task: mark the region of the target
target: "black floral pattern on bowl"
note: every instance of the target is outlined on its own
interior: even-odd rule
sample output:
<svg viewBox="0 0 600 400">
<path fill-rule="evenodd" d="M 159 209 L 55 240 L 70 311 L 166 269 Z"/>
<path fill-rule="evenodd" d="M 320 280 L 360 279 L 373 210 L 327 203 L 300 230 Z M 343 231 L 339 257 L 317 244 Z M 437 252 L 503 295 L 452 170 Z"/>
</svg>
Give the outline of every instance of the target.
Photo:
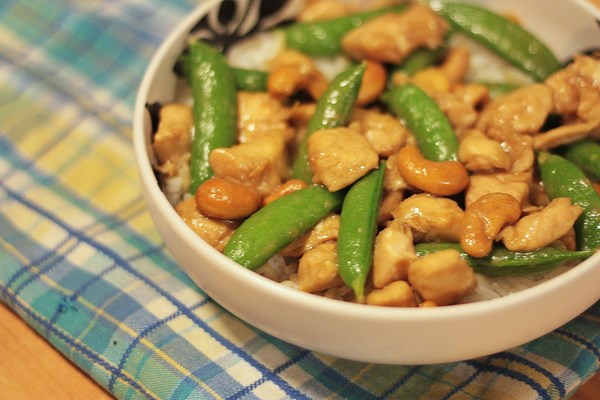
<svg viewBox="0 0 600 400">
<path fill-rule="evenodd" d="M 287 23 L 291 22 L 303 4 L 303 0 L 224 0 L 211 9 L 194 27 L 190 33 L 190 40 L 201 39 L 225 52 L 232 45 L 254 33 L 268 30 Z"/>
</svg>

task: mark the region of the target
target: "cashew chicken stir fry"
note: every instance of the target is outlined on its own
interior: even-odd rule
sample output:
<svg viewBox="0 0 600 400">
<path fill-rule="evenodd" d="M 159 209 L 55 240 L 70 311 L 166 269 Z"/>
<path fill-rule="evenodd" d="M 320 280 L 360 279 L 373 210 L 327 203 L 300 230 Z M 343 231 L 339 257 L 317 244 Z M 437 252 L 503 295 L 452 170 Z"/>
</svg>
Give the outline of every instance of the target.
<svg viewBox="0 0 600 400">
<path fill-rule="evenodd" d="M 455 29 L 445 13 L 424 5 L 407 3 L 380 13 L 347 31 L 339 41 L 339 54 L 326 57 L 316 56 L 278 40 L 279 49 L 265 62 L 261 72 L 267 77 L 263 87 L 249 89 L 239 85 L 232 100 L 238 117 L 234 143 L 211 149 L 207 160 L 212 176 L 192 188 L 194 139 L 201 134 L 193 107 L 220 108 L 222 104 L 193 104 L 185 101 L 161 106 L 153 144 L 163 187 L 182 219 L 210 245 L 269 278 L 306 292 L 343 300 L 383 306 L 428 307 L 460 303 L 477 289 L 479 274 L 540 274 L 558 266 L 573 265 L 597 251 L 599 240 L 582 236 L 599 235 L 598 178 L 581 165 L 574 168 L 585 172 L 591 194 L 569 196 L 555 185 L 569 185 L 571 177 L 554 170 L 547 182 L 541 166 L 548 157 L 563 156 L 570 146 L 584 141 L 595 147 L 600 136 L 600 60 L 591 53 L 577 54 L 542 80 L 523 75 L 515 82 L 484 82 L 471 79 L 473 53 L 488 50 Z M 308 1 L 297 19 L 300 26 L 338 20 L 352 14 L 374 11 L 347 1 Z M 366 249 L 367 265 L 351 264 L 352 273 L 342 259 L 354 243 L 342 243 L 345 224 L 357 224 L 357 219 L 368 219 L 369 209 L 375 215 L 371 239 L 358 247 Z M 239 261 L 254 255 L 230 249 L 256 237 L 269 237 L 275 244 L 259 266 Z M 336 75 L 324 70 L 324 60 L 334 60 L 341 70 L 361 68 L 356 93 L 342 93 L 349 80 L 334 89 Z M 366 211 L 344 214 L 351 191 L 379 170 L 382 184 L 374 183 L 365 203 L 357 206 Z M 323 197 L 331 204 L 316 221 L 301 222 Z M 455 144 L 429 140 L 442 125 L 449 127 Z M 293 166 L 303 146 L 309 177 L 296 174 Z M 431 55 L 430 61 L 411 71 L 407 65 L 420 55 Z M 312 188 L 319 194 L 303 202 L 291 196 Z M 245 229 L 262 213 L 272 219 L 264 226 Z M 304 228 L 290 227 L 285 235 L 271 226 L 285 226 L 289 218 Z M 340 110 L 336 104 L 352 99 L 347 111 Z M 528 255 L 522 265 L 510 264 L 521 255 Z M 595 229 L 579 228 L 583 218 Z M 437 124 L 424 130 L 422 120 Z M 549 253 L 560 257 L 553 259 L 543 258 Z M 279 203 L 281 208 L 268 214 Z"/>
</svg>

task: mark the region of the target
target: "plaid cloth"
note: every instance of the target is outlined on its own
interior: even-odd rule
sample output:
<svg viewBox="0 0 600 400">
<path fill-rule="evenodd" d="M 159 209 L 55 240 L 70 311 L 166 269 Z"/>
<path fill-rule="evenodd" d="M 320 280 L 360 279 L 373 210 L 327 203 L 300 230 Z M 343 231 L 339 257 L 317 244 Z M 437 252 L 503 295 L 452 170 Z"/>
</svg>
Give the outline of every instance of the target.
<svg viewBox="0 0 600 400">
<path fill-rule="evenodd" d="M 144 205 L 132 155 L 131 118 L 136 91 L 147 63 L 164 36 L 198 1 L 187 0 L 55 1 L 32 0 L 2 0 L 0 10 L 0 298 L 67 357 L 117 398 L 192 398 L 263 399 L 294 398 L 555 399 L 568 397 L 600 367 L 600 303 L 563 327 L 535 341 L 509 351 L 463 362 L 426 366 L 390 366 L 347 361 L 304 350 L 271 337 L 232 316 L 200 291 L 174 263 L 156 232 Z"/>
</svg>

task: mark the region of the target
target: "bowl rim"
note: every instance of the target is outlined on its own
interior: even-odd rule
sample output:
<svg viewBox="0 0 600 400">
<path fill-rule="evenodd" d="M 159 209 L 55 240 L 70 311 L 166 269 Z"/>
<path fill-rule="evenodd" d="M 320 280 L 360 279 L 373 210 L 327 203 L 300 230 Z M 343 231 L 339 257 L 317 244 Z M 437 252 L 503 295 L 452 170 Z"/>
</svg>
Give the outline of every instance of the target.
<svg viewBox="0 0 600 400">
<path fill-rule="evenodd" d="M 184 241 L 201 251 L 221 268 L 225 268 L 230 272 L 242 274 L 246 281 L 256 289 L 272 291 L 274 296 L 282 296 L 289 302 L 304 308 L 326 308 L 332 312 L 342 315 L 355 315 L 360 311 L 362 319 L 369 320 L 439 320 L 454 319 L 492 312 L 499 309 L 512 308 L 536 299 L 546 297 L 558 288 L 581 279 L 600 264 L 600 252 L 557 276 L 521 291 L 502 297 L 468 303 L 456 304 L 442 307 L 420 308 L 385 307 L 348 302 L 327 298 L 288 287 L 263 276 L 236 263 L 211 246 L 195 234 L 178 215 L 158 185 L 147 150 L 146 131 L 145 125 L 147 120 L 146 104 L 152 83 L 159 66 L 167 53 L 197 21 L 201 17 L 222 0 L 207 0 L 194 9 L 171 31 L 154 54 L 144 75 L 138 90 L 134 109 L 133 130 L 134 153 L 139 175 L 148 201 L 156 202 L 160 211 Z M 585 0 L 569 0 L 596 18 L 600 20 L 600 11 Z"/>
</svg>

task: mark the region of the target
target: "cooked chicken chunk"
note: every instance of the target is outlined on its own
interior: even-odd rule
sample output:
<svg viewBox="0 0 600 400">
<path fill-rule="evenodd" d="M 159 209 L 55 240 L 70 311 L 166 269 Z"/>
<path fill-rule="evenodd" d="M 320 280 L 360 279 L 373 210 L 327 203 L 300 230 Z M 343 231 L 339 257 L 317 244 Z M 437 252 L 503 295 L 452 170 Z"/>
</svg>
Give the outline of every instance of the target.
<svg viewBox="0 0 600 400">
<path fill-rule="evenodd" d="M 555 73 L 546 80 L 546 83 L 552 90 L 554 102 L 554 111 L 559 114 L 567 116 L 575 116 L 582 121 L 596 121 L 600 120 L 600 81 L 600 60 L 584 55 L 579 55 L 574 58 L 575 61 L 562 70 Z"/>
<path fill-rule="evenodd" d="M 374 248 L 373 265 L 373 284 L 375 288 L 382 288 L 395 281 L 407 279 L 408 273 L 408 268 L 411 262 L 417 258 L 414 247 L 412 230 L 408 227 L 400 224 L 393 224 L 393 225 L 383 229 L 376 237 Z"/>
<path fill-rule="evenodd" d="M 397 153 L 388 157 L 385 167 L 386 167 L 384 178 L 384 186 L 385 190 L 390 191 L 400 191 L 408 188 L 408 185 L 400 173 L 397 161 L 398 157 Z"/>
<path fill-rule="evenodd" d="M 311 58 L 304 54 L 295 50 L 290 49 L 286 49 L 269 62 L 269 69 L 270 71 L 267 82 L 267 87 L 269 94 L 278 99 L 284 99 L 300 91 L 304 91 L 312 96 L 313 100 L 319 98 L 327 88 L 328 84 L 327 80 L 317 67 Z"/>
<path fill-rule="evenodd" d="M 564 197 L 554 199 L 543 209 L 521 218 L 516 225 L 506 227 L 502 231 L 499 236 L 506 247 L 512 251 L 530 251 L 538 249 L 547 245 L 567 234 L 583 210 L 581 206 L 572 203 L 569 198 Z"/>
<path fill-rule="evenodd" d="M 386 306 L 391 307 L 417 307 L 417 303 L 415 294 L 411 286 L 405 281 L 396 281 L 383 288 L 372 290 L 367 296 L 366 303 L 370 305 Z"/>
<path fill-rule="evenodd" d="M 423 241 L 430 242 L 434 241 L 451 242 L 458 242 L 460 238 L 460 228 L 463 215 L 463 211 L 456 202 L 450 199 L 435 196 L 427 194 L 417 194 L 409 197 L 400 203 L 400 205 L 391 213 L 395 218 L 394 223 L 399 223 L 404 224 L 413 230 L 415 241 Z"/>
<path fill-rule="evenodd" d="M 460 84 L 454 86 L 447 91 L 437 91 L 430 94 L 447 117 L 450 123 L 458 133 L 462 130 L 472 128 L 476 123 L 479 117 L 479 112 L 478 108 L 488 100 L 489 91 L 484 85 L 478 84 Z"/>
<path fill-rule="evenodd" d="M 299 14 L 297 18 L 298 22 L 310 22 L 327 20 L 340 17 L 351 14 L 355 11 L 355 7 L 347 2 L 342 2 L 338 0 L 319 0 L 317 1 L 309 1 L 303 10 Z"/>
<path fill-rule="evenodd" d="M 498 169 L 507 170 L 511 167 L 511 161 L 508 155 L 502 147 L 500 142 L 490 139 L 481 132 L 477 130 L 469 130 L 464 132 L 459 147 L 458 155 L 459 159 L 469 171 L 490 171 Z"/>
<path fill-rule="evenodd" d="M 293 128 L 287 123 L 290 116 L 290 110 L 282 105 L 281 102 L 264 92 L 246 92 L 240 91 L 237 96 L 238 104 L 238 142 L 243 143 L 249 141 L 258 136 L 267 135 L 280 134 L 286 142 L 290 141 L 294 136 L 295 132 Z"/>
<path fill-rule="evenodd" d="M 511 195 L 516 199 L 521 202 L 523 209 L 528 205 L 530 189 L 528 182 L 529 175 L 523 174 L 482 174 L 480 175 L 470 175 L 470 182 L 465 199 L 465 203 L 467 207 L 479 198 L 487 194 L 494 193 L 503 193 Z"/>
<path fill-rule="evenodd" d="M 395 153 L 405 144 L 409 134 L 408 130 L 402 124 L 399 119 L 389 114 L 371 110 L 357 108 L 352 113 L 349 127 L 363 133 L 376 152 L 382 157 L 387 157 Z"/>
<path fill-rule="evenodd" d="M 356 59 L 372 59 L 378 61 L 395 64 L 401 63 L 403 59 L 415 49 L 421 47 L 435 48 L 441 45 L 449 26 L 447 22 L 425 5 L 411 5 L 404 13 L 391 13 L 374 18 L 348 33 L 342 40 L 342 48 L 347 54 Z"/>
<path fill-rule="evenodd" d="M 340 218 L 338 214 L 332 214 L 321 221 L 299 238 L 295 240 L 283 249 L 281 252 L 284 256 L 299 257 L 306 252 L 326 242 L 337 240 L 339 229 L 339 222 Z"/>
<path fill-rule="evenodd" d="M 582 122 L 559 126 L 542 134 L 536 135 L 534 138 L 534 148 L 538 150 L 546 150 L 570 143 L 571 143 L 589 136 L 597 135 L 600 131 L 600 119 L 587 122 Z"/>
<path fill-rule="evenodd" d="M 189 105 L 181 104 L 167 104 L 160 109 L 158 129 L 153 139 L 153 148 L 159 163 L 158 169 L 165 178 L 180 177 L 182 180 L 182 190 L 186 192 L 189 187 L 189 169 L 190 145 L 192 140 L 193 122 L 192 110 Z"/>
<path fill-rule="evenodd" d="M 288 174 L 286 163 L 286 151 L 284 139 L 279 135 L 262 135 L 249 142 L 236 145 L 229 148 L 221 148 L 213 150 L 209 155 L 210 164 L 216 176 L 242 184 L 256 187 L 262 197 L 267 196 L 285 180 Z"/>
<path fill-rule="evenodd" d="M 191 197 L 182 201 L 176 205 L 176 211 L 187 225 L 199 236 L 203 239 L 210 245 L 221 252 L 237 226 L 237 224 L 231 221 L 209 218 L 201 214 L 197 209 L 195 199 Z"/>
<path fill-rule="evenodd" d="M 325 185 L 329 191 L 337 191 L 351 184 L 366 174 L 372 169 L 377 168 L 379 159 L 378 155 L 366 138 L 354 129 L 345 128 L 324 129 L 313 133 L 308 140 L 308 158 L 313 174 L 313 182 Z"/>
<path fill-rule="evenodd" d="M 541 84 L 533 84 L 515 90 L 507 94 L 498 97 L 487 105 L 482 112 L 476 126 L 477 129 L 496 139 L 503 139 L 516 133 L 523 134 L 535 134 L 540 130 L 547 118 L 553 107 L 553 102 L 552 91 L 547 85 Z"/>
<path fill-rule="evenodd" d="M 456 303 L 475 288 L 477 283 L 472 269 L 456 250 L 449 249 L 427 255 L 415 261 L 410 265 L 408 273 L 408 281 L 422 298 L 426 301 L 432 301 L 436 304 L 442 306 Z"/>
<path fill-rule="evenodd" d="M 299 289 L 306 292 L 317 292 L 342 285 L 343 283 L 338 273 L 337 254 L 337 244 L 334 242 L 327 242 L 316 247 L 310 250 L 303 255 L 299 262 L 298 273 L 298 281 Z"/>
</svg>

